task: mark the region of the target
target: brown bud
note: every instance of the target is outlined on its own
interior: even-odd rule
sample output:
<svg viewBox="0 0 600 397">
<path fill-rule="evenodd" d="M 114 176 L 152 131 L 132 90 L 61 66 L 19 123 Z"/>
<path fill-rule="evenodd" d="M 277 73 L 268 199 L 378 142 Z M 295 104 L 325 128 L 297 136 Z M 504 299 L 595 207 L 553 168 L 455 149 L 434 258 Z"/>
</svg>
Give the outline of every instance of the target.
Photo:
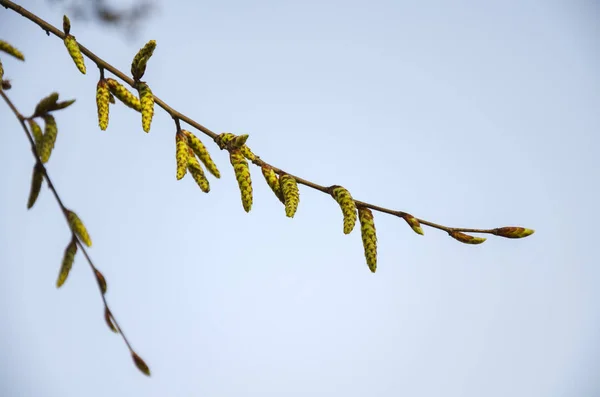
<svg viewBox="0 0 600 397">
<path fill-rule="evenodd" d="M 523 238 L 529 236 L 535 232 L 533 229 L 531 229 L 520 227 L 503 227 L 494 229 L 493 234 L 503 237 L 516 239 L 517 238 Z"/>
<path fill-rule="evenodd" d="M 452 231 L 448 233 L 450 236 L 459 241 L 466 244 L 480 244 L 486 241 L 486 238 L 473 236 L 457 231 Z"/>
</svg>

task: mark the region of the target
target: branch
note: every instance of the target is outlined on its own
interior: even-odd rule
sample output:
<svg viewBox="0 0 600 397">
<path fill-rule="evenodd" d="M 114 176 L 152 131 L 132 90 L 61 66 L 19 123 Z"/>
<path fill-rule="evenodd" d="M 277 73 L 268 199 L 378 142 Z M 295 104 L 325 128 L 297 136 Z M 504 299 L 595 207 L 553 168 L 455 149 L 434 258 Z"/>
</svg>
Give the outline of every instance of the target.
<svg viewBox="0 0 600 397">
<path fill-rule="evenodd" d="M 486 240 L 466 235 L 463 232 L 474 233 L 491 234 L 511 238 L 525 237 L 533 233 L 533 230 L 516 227 L 507 227 L 487 229 L 454 227 L 447 226 L 413 216 L 405 211 L 395 210 L 358 200 L 353 200 L 356 206 L 370 209 L 402 218 L 419 234 L 423 234 L 420 225 L 424 225 L 447 232 L 450 236 L 464 243 L 477 244 Z M 64 40 L 66 36 L 62 31 L 18 5 L 8 0 L 0 0 L 1 5 L 16 12 L 41 27 L 48 35 L 52 34 L 57 37 Z M 179 112 L 154 95 L 154 102 L 168 113 L 176 122 L 183 121 L 215 140 L 219 135 L 191 118 Z M 136 81 L 102 59 L 84 46 L 79 44 L 80 51 L 97 65 L 100 70 L 107 70 L 125 82 L 131 87 L 135 87 Z M 298 183 L 329 195 L 331 194 L 333 186 L 324 186 L 290 173 L 268 163 L 259 158 L 251 160 L 254 164 L 260 167 L 266 166 L 272 168 L 278 175 L 290 175 Z M 223 148 L 231 152 L 231 147 Z"/>
<path fill-rule="evenodd" d="M 137 366 L 145 373 L 149 376 L 149 370 L 147 366 L 132 348 L 131 344 L 125 335 L 115 316 L 111 311 L 105 296 L 107 286 L 105 278 L 95 265 L 87 251 L 86 247 L 76 235 L 76 231 L 72 230 L 73 226 L 69 216 L 71 212 L 65 205 L 53 183 L 45 166 L 39 154 L 34 140 L 25 123 L 27 118 L 22 115 L 6 94 L 4 90 L 0 86 L 0 95 L 4 100 L 17 118 L 30 144 L 32 152 L 36 161 L 36 168 L 40 170 L 60 208 L 71 230 L 72 236 L 72 240 L 82 252 L 96 279 L 105 311 L 105 319 L 109 327 L 114 331 L 120 334 L 131 354 Z M 73 252 L 73 258 L 75 253 Z"/>
</svg>

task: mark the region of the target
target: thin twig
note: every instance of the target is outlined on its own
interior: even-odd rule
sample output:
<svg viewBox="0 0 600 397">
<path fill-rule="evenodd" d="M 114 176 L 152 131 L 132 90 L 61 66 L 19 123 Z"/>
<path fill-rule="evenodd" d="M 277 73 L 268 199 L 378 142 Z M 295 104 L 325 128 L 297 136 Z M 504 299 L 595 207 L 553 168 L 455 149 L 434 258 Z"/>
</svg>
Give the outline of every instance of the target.
<svg viewBox="0 0 600 397">
<path fill-rule="evenodd" d="M 4 100 L 17 118 L 28 139 L 37 165 L 42 171 L 48 186 L 55 198 L 70 228 L 69 221 L 67 217 L 68 209 L 64 204 L 55 187 L 44 164 L 42 162 L 37 150 L 35 142 L 24 121 L 28 119 L 21 114 L 13 103 L 8 97 L 4 91 L 0 87 L 0 95 Z M 129 341 L 126 337 L 124 333 L 108 304 L 105 296 L 100 285 L 98 285 L 100 293 L 105 309 L 111 313 L 110 318 L 130 351 L 132 354 L 134 352 Z M 85 258 L 97 280 L 96 272 L 100 272 L 94 264 L 88 253 L 85 245 L 76 237 L 76 242 L 80 250 L 82 251 Z"/>
</svg>

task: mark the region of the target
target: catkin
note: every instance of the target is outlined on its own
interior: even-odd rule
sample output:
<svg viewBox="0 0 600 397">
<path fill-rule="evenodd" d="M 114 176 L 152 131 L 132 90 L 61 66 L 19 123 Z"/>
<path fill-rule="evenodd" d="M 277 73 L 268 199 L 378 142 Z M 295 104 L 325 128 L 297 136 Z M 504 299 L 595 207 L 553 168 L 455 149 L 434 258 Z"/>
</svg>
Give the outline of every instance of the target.
<svg viewBox="0 0 600 397">
<path fill-rule="evenodd" d="M 140 100 L 131 92 L 124 86 L 115 80 L 111 78 L 107 78 L 106 81 L 110 92 L 124 104 L 129 107 L 141 113 L 141 107 Z M 114 98 L 113 101 L 114 104 Z"/>
<path fill-rule="evenodd" d="M 373 215 L 370 209 L 363 207 L 359 207 L 358 210 L 359 219 L 361 226 L 361 233 L 365 257 L 368 266 L 371 272 L 375 273 L 377 266 L 377 241 L 376 232 Z"/>
<path fill-rule="evenodd" d="M 196 157 L 191 149 L 187 149 L 189 150 L 187 167 L 190 173 L 202 191 L 206 193 L 210 192 L 210 187 L 209 182 L 205 175 L 204 171 L 201 166 Z"/>
<path fill-rule="evenodd" d="M 277 175 L 274 170 L 269 166 L 265 164 L 261 165 L 261 170 L 266 181 L 269 186 L 273 192 L 280 201 L 285 204 L 282 193 L 279 179 Z"/>
<path fill-rule="evenodd" d="M 4 75 L 4 71 L 3 66 L 1 60 L 0 61 L 0 83 L 3 79 Z M 2 89 L 1 86 L 0 89 Z"/>
<path fill-rule="evenodd" d="M 0 51 L 2 51 L 20 60 L 24 61 L 24 56 L 22 52 L 17 49 L 7 42 L 0 40 Z"/>
<path fill-rule="evenodd" d="M 246 212 L 249 212 L 251 208 L 253 199 L 252 192 L 252 188 L 250 172 L 248 163 L 239 149 L 230 150 L 230 161 L 233 167 L 240 191 L 243 207 Z"/>
<path fill-rule="evenodd" d="M 339 204 L 343 214 L 343 230 L 344 234 L 349 234 L 353 229 L 355 225 L 357 217 L 356 209 L 356 205 L 349 191 L 341 186 L 333 186 L 330 190 L 332 196 Z"/>
<path fill-rule="evenodd" d="M 77 247 L 76 240 L 73 238 L 68 245 L 65 250 L 65 251 L 59 272 L 59 275 L 56 284 L 57 288 L 61 287 L 64 283 L 68 277 L 68 276 L 73 264 L 75 256 L 77 252 Z"/>
<path fill-rule="evenodd" d="M 291 176 L 287 174 L 283 174 L 279 179 L 285 206 L 286 216 L 291 218 L 295 215 L 299 202 L 299 191 L 296 180 Z"/>
<path fill-rule="evenodd" d="M 31 185 L 27 206 L 28 209 L 32 208 L 36 201 L 39 195 L 41 188 L 43 180 L 43 170 L 42 166 L 37 162 L 33 169 Z"/>
<path fill-rule="evenodd" d="M 86 246 L 90 247 L 92 244 L 92 242 L 88 232 L 83 223 L 76 213 L 67 209 L 67 218 L 72 231 L 73 231 Z"/>
<path fill-rule="evenodd" d="M 131 73 L 135 80 L 138 80 L 142 78 L 144 74 L 146 69 L 146 65 L 156 47 L 156 40 L 150 40 L 144 47 L 140 49 L 133 59 L 131 67 Z"/>
<path fill-rule="evenodd" d="M 188 145 L 199 159 L 205 166 L 209 172 L 215 176 L 216 178 L 220 178 L 220 173 L 216 165 L 212 159 L 207 149 L 200 139 L 191 132 L 186 130 L 181 131 L 186 135 L 187 139 Z"/>
<path fill-rule="evenodd" d="M 80 49 L 75 37 L 69 34 L 65 37 L 64 42 L 65 45 L 68 50 L 69 54 L 73 60 L 78 69 L 82 74 L 86 74 L 86 69 L 83 56 Z"/>
<path fill-rule="evenodd" d="M 28 123 L 35 142 L 37 154 L 40 155 L 41 147 L 43 140 L 43 133 L 40 126 L 39 125 L 36 121 L 32 119 L 28 119 Z"/>
<path fill-rule="evenodd" d="M 108 125 L 109 119 L 109 108 L 110 94 L 109 89 L 107 83 L 104 79 L 100 79 L 97 85 L 96 97 L 97 107 L 98 120 L 99 126 L 101 130 L 106 130 Z"/>
<path fill-rule="evenodd" d="M 43 117 L 45 124 L 44 134 L 42 139 L 42 143 L 40 149 L 40 157 L 43 163 L 48 162 L 56 141 L 57 137 L 57 125 L 54 117 L 49 114 L 45 114 Z"/>
<path fill-rule="evenodd" d="M 137 82 L 136 87 L 139 93 L 141 108 L 142 118 L 142 122 L 143 130 L 147 133 L 149 132 L 152 120 L 154 113 L 154 97 L 149 87 L 146 83 L 142 82 Z"/>
<path fill-rule="evenodd" d="M 253 161 L 257 159 L 257 157 L 250 149 L 247 145 L 243 145 L 241 148 L 242 153 L 248 160 Z"/>
<path fill-rule="evenodd" d="M 180 132 L 176 132 L 176 158 L 177 170 L 176 174 L 177 180 L 181 180 L 185 175 L 187 170 L 188 160 L 188 147 L 186 141 L 185 135 Z"/>
<path fill-rule="evenodd" d="M 234 134 L 230 133 L 221 133 L 215 138 L 215 142 L 216 142 L 220 149 L 224 149 L 230 141 L 236 137 Z"/>
</svg>

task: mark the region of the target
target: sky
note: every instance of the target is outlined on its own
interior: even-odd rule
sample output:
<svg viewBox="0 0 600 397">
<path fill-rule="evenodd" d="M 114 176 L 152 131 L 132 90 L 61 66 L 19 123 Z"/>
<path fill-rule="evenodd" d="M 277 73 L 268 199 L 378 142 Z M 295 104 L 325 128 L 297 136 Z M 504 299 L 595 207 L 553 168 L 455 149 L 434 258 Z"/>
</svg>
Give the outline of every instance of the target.
<svg viewBox="0 0 600 397">
<path fill-rule="evenodd" d="M 151 38 L 158 44 L 144 77 L 156 95 L 181 112 L 217 132 L 249 134 L 248 145 L 267 162 L 322 185 L 343 185 L 356 199 L 411 213 L 417 217 L 451 226 L 487 228 L 520 225 L 537 230 L 528 239 L 512 240 L 491 236 L 482 246 L 463 245 L 437 229 L 425 228 L 425 237 L 414 234 L 402 219 L 375 212 L 379 251 L 377 273 L 371 274 L 365 263 L 359 230 L 343 235 L 341 210 L 331 197 L 301 186 L 300 205 L 292 220 L 253 166 L 254 206 L 246 215 L 227 155 L 201 135 L 222 173 L 221 180 L 211 179 L 211 193 L 203 194 L 190 177 L 176 181 L 174 121 L 158 108 L 149 134 L 142 132 L 139 114 L 121 105 L 112 106 L 108 131 L 100 131 L 96 117 L 95 90 L 99 72 L 89 59 L 85 77 L 76 70 L 62 42 L 11 11 L 0 8 L 0 36 L 25 52 L 25 64 L 2 55 L 5 74 L 14 87 L 7 93 L 23 113 L 29 114 L 41 98 L 55 91 L 78 102 L 56 115 L 60 134 L 47 167 L 65 204 L 80 214 L 92 237 L 91 257 L 108 280 L 107 300 L 137 352 L 152 367 L 151 379 L 136 370 L 121 339 L 107 329 L 94 277 L 80 254 L 65 285 L 57 290 L 55 284 L 69 231 L 50 192 L 44 188 L 33 209 L 26 211 L 33 159 L 22 130 L 7 106 L 0 102 L 0 361 L 0 396 L 272 396 L 551 397 L 600 395 L 600 269 L 594 229 L 598 226 L 600 121 L 600 7 L 593 1 L 259 1 L 158 1 L 154 14 L 133 34 L 73 18 L 71 31 L 84 46 L 128 74 L 132 57 Z M 32 0 L 20 4 L 57 27 L 62 25 L 62 3 Z"/>
</svg>

